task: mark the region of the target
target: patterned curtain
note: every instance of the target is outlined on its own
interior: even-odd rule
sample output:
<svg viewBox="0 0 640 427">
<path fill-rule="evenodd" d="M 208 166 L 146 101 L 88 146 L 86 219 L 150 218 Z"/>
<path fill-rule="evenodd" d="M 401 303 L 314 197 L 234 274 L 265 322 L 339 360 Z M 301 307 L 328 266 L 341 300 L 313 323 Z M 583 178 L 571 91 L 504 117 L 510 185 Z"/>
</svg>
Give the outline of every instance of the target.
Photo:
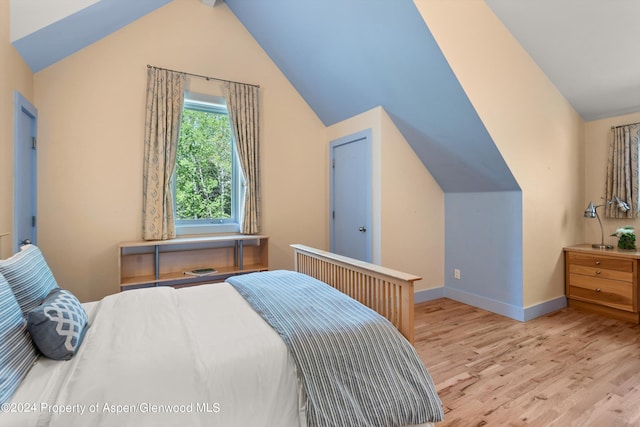
<svg viewBox="0 0 640 427">
<path fill-rule="evenodd" d="M 174 172 L 176 160 L 176 153 L 184 96 L 184 88 L 186 80 L 186 74 L 150 67 L 148 71 L 144 147 L 143 190 L 143 240 L 166 240 L 175 237 L 175 227 L 171 179 Z"/>
<path fill-rule="evenodd" d="M 615 196 L 628 203 L 631 208 L 628 212 L 622 212 L 613 204 L 605 206 L 605 216 L 609 218 L 636 218 L 638 213 L 638 163 L 640 124 L 634 124 L 612 128 L 613 137 L 609 147 L 606 182 L 606 200 L 610 200 Z"/>
<path fill-rule="evenodd" d="M 225 82 L 227 106 L 230 120 L 245 182 L 243 209 L 241 223 L 241 233 L 248 234 L 256 234 L 260 232 L 260 213 L 261 191 L 260 183 L 259 124 L 258 87 L 234 82 Z"/>
</svg>

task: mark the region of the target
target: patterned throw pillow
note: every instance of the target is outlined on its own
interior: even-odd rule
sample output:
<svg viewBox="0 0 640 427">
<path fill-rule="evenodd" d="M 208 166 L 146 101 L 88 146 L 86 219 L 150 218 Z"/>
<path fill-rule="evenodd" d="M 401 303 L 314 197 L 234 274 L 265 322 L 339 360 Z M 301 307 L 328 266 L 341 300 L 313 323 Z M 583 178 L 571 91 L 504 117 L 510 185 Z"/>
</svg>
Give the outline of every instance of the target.
<svg viewBox="0 0 640 427">
<path fill-rule="evenodd" d="M 69 360 L 75 355 L 82 341 L 88 325 L 87 315 L 79 300 L 69 291 L 58 288 L 51 291 L 41 305 L 33 309 L 28 313 L 27 322 L 27 328 L 36 346 L 46 357 L 57 360 Z"/>
<path fill-rule="evenodd" d="M 57 283 L 39 248 L 33 245 L 26 245 L 22 247 L 20 252 L 5 260 L 0 260 L 0 273 L 7 279 L 25 317 L 30 310 L 40 304 L 51 290 L 58 287 Z"/>
<path fill-rule="evenodd" d="M 25 321 L 22 312 L 8 283 L 2 275 L 0 275 L 0 404 L 8 401 L 26 375 L 38 356 L 37 352 L 26 329 Z"/>
</svg>

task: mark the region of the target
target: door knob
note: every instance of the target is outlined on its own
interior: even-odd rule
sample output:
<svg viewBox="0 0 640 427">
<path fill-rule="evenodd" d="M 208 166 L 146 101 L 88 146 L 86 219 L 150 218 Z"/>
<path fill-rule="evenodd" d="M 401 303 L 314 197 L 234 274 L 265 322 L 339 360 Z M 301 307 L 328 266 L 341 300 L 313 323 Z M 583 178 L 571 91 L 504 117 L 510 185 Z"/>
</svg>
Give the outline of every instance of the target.
<svg viewBox="0 0 640 427">
<path fill-rule="evenodd" d="M 24 246 L 32 243 L 29 239 L 25 239 L 19 242 L 20 247 L 21 246 Z"/>
<path fill-rule="evenodd" d="M 361 232 L 366 232 L 366 226 L 362 226 L 357 229 Z"/>
</svg>

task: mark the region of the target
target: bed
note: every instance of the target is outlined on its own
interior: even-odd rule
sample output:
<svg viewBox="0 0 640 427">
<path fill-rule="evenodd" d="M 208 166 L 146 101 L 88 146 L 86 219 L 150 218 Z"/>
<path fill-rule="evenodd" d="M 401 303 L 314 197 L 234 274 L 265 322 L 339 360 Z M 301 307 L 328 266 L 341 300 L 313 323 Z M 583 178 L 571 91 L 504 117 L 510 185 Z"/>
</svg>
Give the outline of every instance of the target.
<svg viewBox="0 0 640 427">
<path fill-rule="evenodd" d="M 84 305 L 88 326 L 74 355 L 66 362 L 39 356 L 8 401 L 2 404 L 1 425 L 30 426 L 231 426 L 418 425 L 425 426 L 442 419 L 442 409 L 434 385 L 413 347 L 413 282 L 417 277 L 295 244 L 295 271 L 276 271 L 237 276 L 220 283 L 183 288 L 162 287 L 122 292 Z M 342 333 L 353 328 L 362 336 Z"/>
</svg>

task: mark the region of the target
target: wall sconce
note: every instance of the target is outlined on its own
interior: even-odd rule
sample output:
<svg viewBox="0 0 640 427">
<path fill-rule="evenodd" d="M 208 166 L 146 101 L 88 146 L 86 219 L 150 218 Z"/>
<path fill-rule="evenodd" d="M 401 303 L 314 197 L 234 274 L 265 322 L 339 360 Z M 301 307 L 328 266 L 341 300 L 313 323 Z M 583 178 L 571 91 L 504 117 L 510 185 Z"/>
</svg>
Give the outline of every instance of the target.
<svg viewBox="0 0 640 427">
<path fill-rule="evenodd" d="M 607 201 L 603 204 L 595 206 L 591 200 L 584 212 L 584 218 L 597 218 L 600 226 L 601 232 L 601 243 L 597 244 L 592 244 L 592 248 L 603 249 L 613 249 L 613 245 L 606 245 L 604 242 L 604 237 L 603 226 L 600 218 L 596 209 L 602 206 L 613 204 L 622 212 L 626 212 L 630 210 L 630 206 L 624 201 L 620 199 L 616 195 L 610 200 Z"/>
</svg>

